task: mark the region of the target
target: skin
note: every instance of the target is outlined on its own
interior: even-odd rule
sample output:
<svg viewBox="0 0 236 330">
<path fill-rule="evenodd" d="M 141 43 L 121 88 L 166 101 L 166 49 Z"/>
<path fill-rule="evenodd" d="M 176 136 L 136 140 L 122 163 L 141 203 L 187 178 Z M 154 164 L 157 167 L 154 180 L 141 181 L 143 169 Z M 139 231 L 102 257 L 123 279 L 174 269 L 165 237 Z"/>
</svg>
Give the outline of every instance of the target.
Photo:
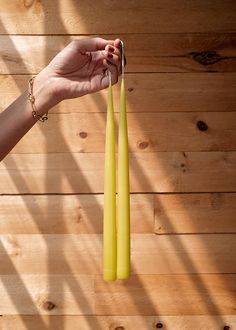
<svg viewBox="0 0 236 330">
<path fill-rule="evenodd" d="M 110 70 L 112 84 L 117 83 L 120 73 L 120 40 L 107 40 L 99 38 L 74 40 L 65 47 L 61 52 L 56 55 L 48 65 L 35 77 L 33 89 L 33 94 L 35 98 L 35 104 L 38 114 L 42 115 L 46 113 L 57 104 L 66 99 L 75 98 L 107 88 L 109 84 L 109 77 L 107 73 Z M 24 93 L 17 98 L 9 107 L 0 114 L 0 160 L 2 160 L 25 134 L 30 130 L 37 121 L 32 115 L 32 108 L 28 98 L 28 87 Z"/>
</svg>

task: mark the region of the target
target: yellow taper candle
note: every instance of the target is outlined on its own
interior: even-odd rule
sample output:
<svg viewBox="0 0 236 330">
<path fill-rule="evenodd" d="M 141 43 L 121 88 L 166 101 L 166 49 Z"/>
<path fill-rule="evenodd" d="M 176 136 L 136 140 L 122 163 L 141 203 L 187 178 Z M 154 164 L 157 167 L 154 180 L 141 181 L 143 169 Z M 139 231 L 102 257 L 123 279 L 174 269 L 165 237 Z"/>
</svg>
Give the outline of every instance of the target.
<svg viewBox="0 0 236 330">
<path fill-rule="evenodd" d="M 129 184 L 129 168 L 128 145 L 128 133 L 127 128 L 126 105 L 126 98 L 125 91 L 124 74 L 122 74 L 120 101 L 119 126 L 118 149 L 118 203 L 117 226 L 117 279 L 127 279 L 130 274 L 130 207 Z"/>
<path fill-rule="evenodd" d="M 114 117 L 113 100 L 111 80 L 110 71 L 109 74 L 109 81 L 108 96 L 107 115 L 106 130 L 105 153 L 104 185 L 104 206 L 103 229 L 103 279 L 106 281 L 111 281 L 116 280 L 117 258 L 117 250 L 116 227 L 116 170 L 115 147 L 115 132 Z"/>
</svg>

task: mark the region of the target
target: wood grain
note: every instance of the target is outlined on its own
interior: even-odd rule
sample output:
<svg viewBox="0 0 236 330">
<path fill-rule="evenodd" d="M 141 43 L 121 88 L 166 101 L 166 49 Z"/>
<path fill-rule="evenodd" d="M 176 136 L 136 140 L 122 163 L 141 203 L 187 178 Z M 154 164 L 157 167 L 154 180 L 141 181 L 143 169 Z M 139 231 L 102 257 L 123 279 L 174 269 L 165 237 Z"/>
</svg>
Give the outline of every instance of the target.
<svg viewBox="0 0 236 330">
<path fill-rule="evenodd" d="M 102 233 L 103 228 L 103 195 L 94 195 L 38 195 L 0 196 L 0 203 L 1 207 L 0 218 L 0 232 L 3 234 L 86 234 Z M 134 233 L 154 233 L 154 216 L 153 195 L 136 194 L 130 196 L 131 218 L 131 231 Z"/>
<path fill-rule="evenodd" d="M 219 1 L 213 3 L 207 3 L 203 0 L 199 0 L 197 3 L 193 0 L 186 2 L 179 0 L 161 0 L 157 2 L 154 0 L 129 2 L 122 0 L 118 3 L 101 0 L 97 1 L 80 1 L 79 6 L 76 1 L 64 0 L 57 3 L 47 0 L 38 2 L 26 1 L 22 2 L 1 0 L 1 13 L 0 18 L 2 23 L 0 29 L 0 34 L 71 34 L 75 33 L 86 34 L 91 34 L 109 33 L 112 28 L 112 33 L 153 33 L 162 32 L 166 33 L 185 32 L 212 32 L 223 31 L 228 32 L 236 30 L 235 15 L 236 10 L 234 2 L 227 0 L 223 2 Z"/>
<path fill-rule="evenodd" d="M 155 231 L 157 234 L 186 233 L 219 233 L 221 232 L 236 233 L 236 225 L 235 221 L 236 217 L 236 194 L 226 193 L 228 194 L 216 193 L 210 194 L 185 194 L 163 195 L 162 194 L 154 195 L 155 215 Z"/>
<path fill-rule="evenodd" d="M 29 314 L 33 315 L 38 314 L 63 315 L 79 315 L 83 314 L 90 315 L 168 315 L 205 315 L 210 314 L 219 315 L 224 314 L 235 315 L 235 305 L 236 301 L 235 292 L 236 275 L 232 274 L 210 275 L 211 274 L 199 275 L 188 275 L 184 274 L 174 275 L 132 275 L 128 281 L 117 281 L 110 284 L 105 283 L 100 275 L 96 276 L 94 282 L 94 276 L 73 274 L 67 275 L 25 275 L 21 274 L 21 276 L 15 275 L 5 275 L 1 276 L 0 286 L 1 300 L 0 305 L 2 313 L 7 314 Z"/>
<path fill-rule="evenodd" d="M 64 330 L 88 330 L 95 329 L 100 330 L 107 329 L 122 330 L 122 327 L 127 330 L 134 330 L 132 329 L 145 330 L 154 328 L 158 324 L 163 324 L 164 329 L 189 330 L 201 330 L 205 329 L 210 330 L 215 330 L 216 328 L 223 329 L 223 327 L 227 325 L 233 329 L 236 325 L 236 317 L 233 315 L 222 315 L 218 316 L 214 315 L 194 315 L 190 316 L 186 315 L 172 316 L 140 316 L 90 316 L 64 315 L 63 316 L 57 315 L 42 315 L 38 316 L 34 315 L 4 315 L 0 320 L 0 324 L 3 330 L 12 330 L 12 328 L 19 330 L 27 330 L 31 329 L 38 330 L 46 330 L 49 326 L 51 330 L 58 330 L 62 325 Z"/>
<path fill-rule="evenodd" d="M 130 152 L 180 151 L 236 151 L 236 112 L 197 112 L 147 113 L 128 113 L 127 118 L 128 123 L 129 145 Z M 74 152 L 105 152 L 106 113 L 94 113 L 70 113 L 68 114 L 51 114 L 50 119 L 44 127 L 38 125 L 27 134 L 17 145 L 12 151 L 12 153 L 43 153 Z M 200 122 L 205 122 L 207 131 L 201 131 L 198 126 Z M 116 127 L 118 127 L 119 119 L 118 114 L 115 117 Z"/>
<path fill-rule="evenodd" d="M 131 194 L 131 233 L 138 233 L 176 234 L 181 233 L 236 233 L 236 226 L 235 222 L 236 214 L 236 193 L 200 193 L 198 194 Z M 5 234 L 89 234 L 102 233 L 103 201 L 103 195 L 30 195 L 0 196 L 1 211 L 0 216 L 0 233 Z M 155 215 L 155 228 L 154 225 L 154 213 Z M 156 203 L 153 205 L 153 198 Z"/>
<path fill-rule="evenodd" d="M 191 73 L 187 74 L 175 73 L 160 73 L 156 74 L 126 74 L 127 101 L 127 112 L 158 112 L 183 111 L 187 112 L 224 111 L 236 111 L 236 75 L 232 73 Z M 88 113 L 95 112 L 106 112 L 107 90 L 94 94 L 88 95 L 78 99 L 67 100 L 62 102 L 51 110 L 50 113 L 59 113 L 84 112 Z M 29 75 L 0 75 L 0 110 L 4 109 L 11 103 L 27 88 Z M 113 87 L 115 110 L 118 113 L 119 95 L 119 83 Z"/>
<path fill-rule="evenodd" d="M 228 313 L 234 315 L 236 298 L 234 294 L 235 288 L 235 275 L 205 275 L 201 276 L 197 275 L 137 275 L 132 277 L 127 281 L 117 281 L 113 284 L 106 284 L 100 277 L 96 277 L 95 286 L 95 308 L 96 314 L 107 315 L 151 315 L 155 314 L 166 315 L 173 315 L 216 314 Z"/>
<path fill-rule="evenodd" d="M 130 153 L 130 192 L 154 192 L 236 192 L 236 152 L 215 152 L 169 152 L 147 153 Z M 0 194 L 6 194 L 41 193 L 103 193 L 103 187 L 104 159 L 104 154 L 100 153 L 51 153 L 47 154 L 12 154 L 7 156 L 0 164 Z"/>
<path fill-rule="evenodd" d="M 118 36 L 124 41 L 127 61 L 126 72 L 210 72 L 236 72 L 236 34 L 232 33 L 192 34 L 188 33 L 162 34 L 154 33 L 152 34 L 122 34 Z M 89 37 L 87 36 L 66 35 L 62 36 L 48 36 L 42 35 L 38 36 L 0 35 L 0 42 L 1 46 L 0 53 L 0 74 L 36 74 L 42 70 L 60 50 L 61 50 L 73 39 L 82 40 Z M 101 35 L 101 37 L 108 39 L 116 39 L 117 35 L 113 34 L 109 35 Z"/>
<path fill-rule="evenodd" d="M 24 275 L 20 276 L 16 275 L 9 275 L 1 276 L 0 285 L 1 300 L 0 305 L 1 312 L 5 314 L 78 314 L 76 315 L 86 314 L 91 315 L 94 311 L 94 277 L 89 275 L 76 275 L 63 276 L 61 275 L 39 275 Z"/>
<path fill-rule="evenodd" d="M 235 125 L 236 97 L 236 2 L 229 0 L 222 1 L 188 0 L 109 1 L 105 0 L 9 1 L 0 0 L 0 112 L 13 102 L 27 87 L 27 80 L 42 70 L 50 61 L 70 40 L 98 36 L 110 39 L 120 38 L 124 41 L 127 59 L 126 76 L 128 121 L 130 132 L 131 223 L 131 248 L 132 274 L 130 280 L 105 283 L 102 278 L 102 232 L 104 141 L 107 90 L 60 103 L 49 112 L 50 120 L 44 125 L 36 125 L 0 165 L 0 328 L 4 330 L 59 330 L 105 330 L 141 330 L 161 328 L 171 330 L 199 330 L 234 329 L 236 325 L 236 224 L 236 133 Z M 114 86 L 114 102 L 118 106 L 120 85 Z M 196 127 L 199 121 L 206 123 L 209 130 L 201 131 Z"/>
<path fill-rule="evenodd" d="M 132 274 L 193 274 L 213 273 L 217 274 L 224 273 L 236 273 L 236 268 L 235 260 L 236 256 L 236 234 L 228 234 L 164 235 L 146 234 L 131 234 L 131 248 Z M 102 273 L 102 234 L 68 234 L 62 235 L 50 234 L 48 235 L 28 234 L 26 235 L 1 235 L 0 258 L 0 262 L 1 266 L 0 271 L 1 275 L 14 274 L 70 274 L 72 273 L 93 275 Z"/>
</svg>

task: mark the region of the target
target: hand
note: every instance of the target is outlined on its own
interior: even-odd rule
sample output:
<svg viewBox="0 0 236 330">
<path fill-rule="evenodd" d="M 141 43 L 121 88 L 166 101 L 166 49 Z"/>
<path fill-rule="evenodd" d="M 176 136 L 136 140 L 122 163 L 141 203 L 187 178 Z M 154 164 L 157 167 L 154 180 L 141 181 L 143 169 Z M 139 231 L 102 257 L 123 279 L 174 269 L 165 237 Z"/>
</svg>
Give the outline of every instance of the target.
<svg viewBox="0 0 236 330">
<path fill-rule="evenodd" d="M 56 99 L 56 104 L 64 99 L 75 98 L 90 93 L 96 92 L 109 86 L 108 69 L 111 73 L 111 78 L 112 84 L 117 83 L 120 72 L 120 40 L 116 39 L 115 41 L 98 38 L 94 38 L 92 39 L 74 40 L 59 53 L 57 54 L 45 69 L 50 78 L 50 82 L 52 93 Z"/>
</svg>

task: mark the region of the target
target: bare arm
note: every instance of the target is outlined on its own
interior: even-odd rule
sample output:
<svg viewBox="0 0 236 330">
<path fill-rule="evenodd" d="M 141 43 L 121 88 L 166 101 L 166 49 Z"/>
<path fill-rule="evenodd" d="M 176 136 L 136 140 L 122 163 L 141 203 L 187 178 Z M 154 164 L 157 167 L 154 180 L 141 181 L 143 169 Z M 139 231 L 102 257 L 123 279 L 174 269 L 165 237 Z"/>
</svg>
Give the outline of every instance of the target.
<svg viewBox="0 0 236 330">
<path fill-rule="evenodd" d="M 19 97 L 4 111 L 0 115 L 0 161 L 4 158 L 17 143 L 30 129 L 36 122 L 32 115 L 32 108 L 30 103 L 27 97 L 28 93 L 28 89 L 26 89 L 24 93 Z M 45 77 L 46 81 L 43 82 L 43 71 L 35 78 L 34 87 L 34 93 L 36 101 L 35 103 L 37 110 L 37 112 L 41 115 L 45 114 L 52 107 L 56 104 L 51 95 L 50 89 L 48 85 L 50 85 L 50 79 Z"/>
<path fill-rule="evenodd" d="M 119 48 L 119 40 L 109 41 L 99 38 L 78 40 L 73 41 L 65 48 L 50 62 L 48 66 L 37 75 L 34 81 L 33 93 L 35 98 L 35 104 L 38 114 L 42 115 L 49 111 L 51 108 L 64 99 L 74 98 L 98 91 L 108 86 L 108 77 L 105 73 L 107 69 L 111 71 L 113 84 L 117 82 L 119 73 L 120 57 Z M 25 92 L 18 98 L 5 110 L 0 115 L 0 160 L 2 160 L 25 134 L 30 130 L 37 120 L 33 118 L 31 104 L 27 98 L 28 92 L 28 85 Z"/>
</svg>

